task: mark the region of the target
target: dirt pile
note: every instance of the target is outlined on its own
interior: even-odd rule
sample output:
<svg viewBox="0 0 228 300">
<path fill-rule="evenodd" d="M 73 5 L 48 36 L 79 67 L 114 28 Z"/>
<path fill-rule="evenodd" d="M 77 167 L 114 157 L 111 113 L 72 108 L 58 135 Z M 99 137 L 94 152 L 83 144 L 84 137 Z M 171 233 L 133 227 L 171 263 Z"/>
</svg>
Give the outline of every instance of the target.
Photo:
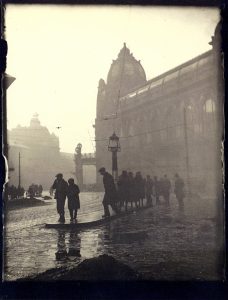
<svg viewBox="0 0 228 300">
<path fill-rule="evenodd" d="M 81 280 L 97 281 L 106 280 L 139 280 L 141 277 L 141 275 L 125 264 L 117 260 L 111 256 L 105 255 L 101 255 L 95 258 L 87 259 L 80 263 L 77 267 L 70 269 L 58 268 L 49 270 L 43 273 L 31 278 L 26 278 L 23 280 L 41 281 L 64 280 L 70 281 Z"/>
</svg>

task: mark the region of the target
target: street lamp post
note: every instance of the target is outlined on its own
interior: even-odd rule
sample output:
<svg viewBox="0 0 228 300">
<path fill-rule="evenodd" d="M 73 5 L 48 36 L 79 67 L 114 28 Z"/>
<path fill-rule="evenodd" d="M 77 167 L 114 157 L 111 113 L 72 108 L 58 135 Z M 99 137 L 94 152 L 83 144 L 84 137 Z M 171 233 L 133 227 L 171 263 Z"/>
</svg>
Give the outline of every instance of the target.
<svg viewBox="0 0 228 300">
<path fill-rule="evenodd" d="M 190 193 L 190 174 L 189 157 L 189 152 L 188 135 L 187 126 L 186 111 L 186 107 L 183 108 L 184 120 L 184 136 L 185 144 L 186 158 L 185 156 L 186 162 L 186 169 L 187 185 L 188 193 Z"/>
<path fill-rule="evenodd" d="M 112 152 L 112 174 L 116 183 L 117 180 L 118 178 L 118 167 L 117 156 L 117 152 L 121 151 L 120 150 L 120 148 L 119 137 L 114 133 L 110 136 L 109 140 L 108 151 Z"/>
</svg>

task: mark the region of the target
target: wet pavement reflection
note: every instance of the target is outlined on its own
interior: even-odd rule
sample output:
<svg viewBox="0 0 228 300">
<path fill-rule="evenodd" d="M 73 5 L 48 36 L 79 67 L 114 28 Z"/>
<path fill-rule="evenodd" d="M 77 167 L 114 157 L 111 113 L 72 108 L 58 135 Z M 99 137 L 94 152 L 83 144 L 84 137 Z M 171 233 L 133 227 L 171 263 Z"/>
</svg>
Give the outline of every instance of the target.
<svg viewBox="0 0 228 300">
<path fill-rule="evenodd" d="M 71 268 L 76 266 L 85 259 L 105 254 L 111 255 L 144 275 L 144 279 L 169 280 L 216 280 L 222 277 L 218 266 L 222 244 L 217 234 L 216 209 L 213 200 L 207 200 L 207 205 L 192 199 L 185 206 L 185 210 L 179 210 L 177 205 L 173 199 L 170 207 L 158 206 L 135 212 L 129 215 L 116 219 L 111 222 L 91 229 L 77 230 L 65 230 L 45 229 L 41 222 L 51 213 L 55 214 L 55 207 L 54 203 L 47 208 L 41 207 L 20 210 L 20 220 L 17 212 L 10 212 L 8 229 L 6 234 L 5 247 L 5 280 L 13 280 L 40 273 L 55 267 L 67 267 Z M 27 224 L 23 219 L 23 215 L 31 215 Z M 32 214 L 36 215 L 37 222 L 33 219 L 32 226 L 30 220 Z"/>
<path fill-rule="evenodd" d="M 66 240 L 66 232 L 62 230 L 59 230 L 58 232 L 57 251 L 55 254 L 56 260 L 58 261 L 67 259 L 71 260 L 75 260 L 75 258 L 81 257 L 80 251 L 81 245 L 81 240 L 80 236 L 77 232 L 73 231 L 70 232 L 69 237 L 68 245 L 68 249 L 67 251 Z"/>
</svg>

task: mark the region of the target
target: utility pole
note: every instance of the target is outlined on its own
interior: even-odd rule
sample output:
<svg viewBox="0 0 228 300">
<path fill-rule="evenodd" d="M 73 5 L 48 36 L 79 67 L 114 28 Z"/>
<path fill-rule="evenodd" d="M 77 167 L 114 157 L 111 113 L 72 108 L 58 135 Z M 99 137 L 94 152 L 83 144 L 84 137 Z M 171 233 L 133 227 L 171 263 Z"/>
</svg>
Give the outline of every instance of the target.
<svg viewBox="0 0 228 300">
<path fill-rule="evenodd" d="M 187 183 L 188 193 L 190 193 L 190 176 L 189 172 L 190 174 L 189 159 L 189 152 L 188 139 L 187 124 L 186 113 L 186 109 L 184 106 L 183 110 L 184 120 L 184 137 L 185 143 L 186 159 L 186 173 Z"/>
<path fill-rule="evenodd" d="M 21 186 L 21 160 L 20 151 L 19 154 L 19 179 L 18 188 L 22 187 Z"/>
</svg>

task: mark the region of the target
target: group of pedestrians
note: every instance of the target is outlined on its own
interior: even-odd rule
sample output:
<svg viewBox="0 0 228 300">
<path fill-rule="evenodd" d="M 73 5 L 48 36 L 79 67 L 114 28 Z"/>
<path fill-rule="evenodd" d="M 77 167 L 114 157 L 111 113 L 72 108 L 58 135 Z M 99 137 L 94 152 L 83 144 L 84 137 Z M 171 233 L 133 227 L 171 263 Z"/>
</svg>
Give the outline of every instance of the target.
<svg viewBox="0 0 228 300">
<path fill-rule="evenodd" d="M 147 175 L 145 179 L 139 171 L 134 175 L 132 172 L 122 171 L 122 173 L 119 177 L 117 183 L 117 189 L 112 175 L 107 172 L 103 166 L 98 172 L 103 176 L 103 181 L 105 192 L 103 201 L 104 211 L 104 217 L 109 217 L 110 214 L 108 206 L 110 205 L 115 213 L 119 213 L 124 205 L 127 212 L 129 202 L 131 204 L 131 208 L 136 207 L 134 208 L 142 207 L 144 203 L 144 199 L 146 199 L 146 206 L 153 206 L 153 197 L 157 206 L 161 204 L 161 198 L 163 198 L 166 206 L 170 205 L 171 182 L 166 173 L 163 177 L 159 178 L 155 175 L 152 179 L 150 175 Z M 185 196 L 184 189 L 184 182 L 182 178 L 177 174 L 175 174 L 174 192 L 178 201 L 179 207 L 182 210 L 184 204 L 183 200 Z"/>
<path fill-rule="evenodd" d="M 146 206 L 154 206 L 153 200 L 154 198 L 156 206 L 157 205 L 161 204 L 161 197 L 163 197 L 165 205 L 169 206 L 169 201 L 171 189 L 171 182 L 167 175 L 165 175 L 159 179 L 155 175 L 152 179 L 150 175 L 147 175 L 145 179 L 140 172 L 136 172 L 135 176 L 132 172 L 128 172 L 124 170 L 118 179 L 117 184 L 115 184 L 113 176 L 107 172 L 103 166 L 98 172 L 103 176 L 104 191 L 105 190 L 103 201 L 104 214 L 103 217 L 110 217 L 109 205 L 116 214 L 121 212 L 122 208 L 125 207 L 125 211 L 127 211 L 129 202 L 131 204 L 131 208 L 135 207 L 135 209 L 144 206 L 144 201 L 146 198 Z M 57 207 L 57 211 L 59 215 L 59 222 L 64 223 L 65 221 L 65 210 L 64 212 L 66 198 L 68 198 L 68 206 L 71 222 L 76 221 L 77 217 L 77 212 L 80 207 L 80 202 L 79 195 L 80 191 L 78 186 L 74 183 L 74 179 L 70 178 L 67 183 L 63 178 L 63 174 L 59 173 L 56 178 L 51 188 L 51 192 L 55 189 L 55 196 Z M 180 209 L 183 209 L 184 204 L 183 200 L 185 196 L 184 189 L 184 181 L 177 173 L 175 176 L 174 192 L 178 201 Z"/>
<path fill-rule="evenodd" d="M 24 197 L 25 188 L 24 190 L 24 188 L 19 186 L 17 187 L 13 185 L 12 185 L 8 187 L 8 195 L 10 200 L 16 199 Z"/>
<path fill-rule="evenodd" d="M 37 197 L 41 197 L 42 195 L 43 189 L 42 185 L 40 185 L 32 183 L 29 187 L 27 193 L 26 191 L 26 196 L 30 197 L 31 198 L 32 198 L 36 196 Z"/>
</svg>

